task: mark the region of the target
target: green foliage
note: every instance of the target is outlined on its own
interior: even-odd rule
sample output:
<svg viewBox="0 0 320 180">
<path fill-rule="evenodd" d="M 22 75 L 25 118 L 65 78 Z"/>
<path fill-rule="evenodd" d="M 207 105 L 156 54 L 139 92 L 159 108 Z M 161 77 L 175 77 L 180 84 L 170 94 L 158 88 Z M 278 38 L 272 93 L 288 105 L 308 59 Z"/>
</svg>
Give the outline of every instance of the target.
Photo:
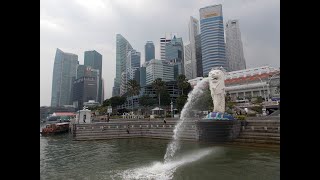
<svg viewBox="0 0 320 180">
<path fill-rule="evenodd" d="M 165 106 L 170 105 L 171 100 L 170 95 L 167 89 L 166 89 L 160 92 L 160 104 L 161 106 Z"/>
<path fill-rule="evenodd" d="M 158 98 L 160 94 L 160 105 L 166 105 L 170 104 L 171 100 L 170 102 L 170 96 L 167 90 L 165 83 L 161 78 L 157 78 L 157 80 L 156 78 L 152 84 L 153 89 L 156 91 L 157 96 Z"/>
<path fill-rule="evenodd" d="M 177 78 L 177 84 L 178 88 L 182 91 L 182 95 L 184 95 L 184 93 L 188 94 L 191 89 L 191 85 L 190 84 L 186 78 L 186 76 L 182 74 L 180 74 Z"/>
<path fill-rule="evenodd" d="M 140 87 L 139 83 L 135 80 L 129 80 L 127 84 L 128 94 L 131 96 L 138 95 L 140 91 Z"/>
<path fill-rule="evenodd" d="M 258 104 L 259 104 L 263 102 L 263 98 L 260 96 L 256 97 L 256 100 L 253 102 L 251 103 Z"/>
<path fill-rule="evenodd" d="M 111 106 L 114 108 L 125 103 L 126 101 L 126 97 L 115 96 L 113 97 L 109 98 L 111 99 L 107 99 L 104 101 L 102 106 L 104 107 Z"/>
<path fill-rule="evenodd" d="M 161 78 L 157 78 L 157 80 L 156 78 L 152 84 L 153 89 L 157 92 L 155 93 L 158 94 L 166 89 L 166 86 L 164 80 L 163 82 Z"/>
<path fill-rule="evenodd" d="M 139 98 L 139 103 L 140 105 L 145 107 L 150 106 L 154 106 L 152 105 L 157 104 L 157 101 L 148 95 L 143 95 L 143 96 Z"/>
<path fill-rule="evenodd" d="M 177 104 L 177 107 L 178 111 L 181 111 L 186 102 L 188 97 L 186 96 L 188 95 L 183 95 L 179 96 L 176 100 Z"/>
<path fill-rule="evenodd" d="M 236 115 L 235 118 L 239 120 L 246 120 L 246 116 L 244 115 Z"/>
<path fill-rule="evenodd" d="M 262 112 L 262 106 L 253 106 L 255 107 L 251 107 L 250 109 L 259 113 L 260 115 Z"/>
</svg>

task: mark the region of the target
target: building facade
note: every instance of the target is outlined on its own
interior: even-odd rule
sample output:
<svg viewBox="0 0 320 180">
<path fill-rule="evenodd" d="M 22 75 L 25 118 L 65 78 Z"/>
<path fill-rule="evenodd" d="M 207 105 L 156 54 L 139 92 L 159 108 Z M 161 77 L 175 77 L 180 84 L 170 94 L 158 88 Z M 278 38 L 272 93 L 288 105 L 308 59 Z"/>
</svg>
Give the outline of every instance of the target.
<svg viewBox="0 0 320 180">
<path fill-rule="evenodd" d="M 146 64 L 143 64 L 140 68 L 140 72 L 139 70 L 140 74 L 140 85 L 141 87 L 146 85 Z"/>
<path fill-rule="evenodd" d="M 161 60 L 154 59 L 150 61 L 149 62 L 146 67 L 146 85 L 152 84 L 153 81 L 158 78 L 159 78 L 163 79 L 161 80 L 166 82 L 169 81 L 173 81 L 174 79 L 174 64 L 173 66 L 170 62 Z"/>
<path fill-rule="evenodd" d="M 226 24 L 226 58 L 228 63 L 229 71 L 234 71 L 246 69 L 246 64 L 243 51 L 243 45 L 241 39 L 241 34 L 238 20 L 228 20 Z"/>
<path fill-rule="evenodd" d="M 56 52 L 53 71 L 52 86 L 51 102 L 51 106 L 55 107 L 67 105 L 71 105 L 72 103 L 72 81 L 76 78 L 77 70 L 77 66 L 79 63 L 77 54 L 67 53 L 64 52 L 57 48 Z"/>
<path fill-rule="evenodd" d="M 187 79 L 193 79 L 193 74 L 192 69 L 193 71 L 192 67 L 193 69 L 192 62 L 192 53 L 191 44 L 187 44 L 189 45 L 184 46 L 184 73 Z"/>
<path fill-rule="evenodd" d="M 228 72 L 226 78 L 225 82 L 226 88 L 226 92 L 228 92 L 233 100 L 240 99 L 248 99 L 251 97 L 256 97 L 261 96 L 263 99 L 268 100 L 272 98 L 271 88 L 273 91 L 277 85 L 273 87 L 269 85 L 276 80 L 275 75 L 280 74 L 280 69 L 275 68 L 267 66 L 262 67 L 252 68 L 243 70 Z M 280 90 L 280 84 L 278 84 L 279 88 Z M 279 96 L 280 98 L 280 93 Z M 280 76 L 279 77 L 280 80 Z"/>
<path fill-rule="evenodd" d="M 196 56 L 197 70 L 197 77 L 203 77 L 202 59 L 202 55 L 201 42 L 201 34 L 200 34 L 196 36 L 195 41 Z"/>
<path fill-rule="evenodd" d="M 184 50 L 182 38 L 176 38 L 176 36 L 173 36 L 172 40 L 168 43 L 166 45 L 166 53 L 165 51 L 167 61 L 170 61 L 171 64 L 174 65 L 174 79 L 176 79 L 178 75 L 183 74 L 184 74 Z"/>
<path fill-rule="evenodd" d="M 93 69 L 99 70 L 98 87 L 98 98 L 97 102 L 102 103 L 104 99 L 105 98 L 101 95 L 103 94 L 102 91 L 102 55 L 98 52 L 94 50 L 90 51 L 85 51 L 84 54 L 84 65 L 89 66 Z"/>
<path fill-rule="evenodd" d="M 85 102 L 87 102 L 90 100 L 96 101 L 98 95 L 97 84 L 97 78 L 95 77 L 82 77 L 77 79 L 73 82 L 73 103 L 74 107 L 78 109 L 82 109 Z"/>
<path fill-rule="evenodd" d="M 222 67 L 227 70 L 228 70 L 226 59 L 225 48 L 224 33 L 223 18 L 222 9 L 222 5 L 215 5 L 211 6 L 208 6 L 200 9 L 200 17 L 201 39 L 202 56 L 202 60 L 203 76 L 208 75 L 209 71 L 214 67 Z"/>
<path fill-rule="evenodd" d="M 114 80 L 114 85 L 112 93 L 112 96 L 116 96 L 120 95 L 121 78 L 122 72 L 125 72 L 126 68 L 126 63 L 127 55 L 130 50 L 132 50 L 132 46 L 130 44 L 121 34 L 117 34 L 116 37 L 116 76 Z"/>
<path fill-rule="evenodd" d="M 145 62 L 147 62 L 151 60 L 151 59 L 155 59 L 155 49 L 154 45 L 152 41 L 147 41 L 147 43 L 145 45 Z"/>
<path fill-rule="evenodd" d="M 191 70 L 191 75 L 190 79 L 198 77 L 197 76 L 197 67 L 196 50 L 196 44 L 195 46 L 196 40 L 196 36 L 199 35 L 199 21 L 195 18 L 191 16 L 190 19 L 188 26 L 189 32 L 190 50 L 191 57 L 190 59 L 191 63 L 191 67 L 192 71 Z"/>
<path fill-rule="evenodd" d="M 141 57 L 141 53 L 136 51 L 137 50 L 132 49 L 127 53 L 126 66 L 125 72 L 122 72 L 121 81 L 120 96 L 126 93 L 127 91 L 127 84 L 129 80 L 133 80 L 135 77 L 138 70 L 140 66 Z"/>
</svg>

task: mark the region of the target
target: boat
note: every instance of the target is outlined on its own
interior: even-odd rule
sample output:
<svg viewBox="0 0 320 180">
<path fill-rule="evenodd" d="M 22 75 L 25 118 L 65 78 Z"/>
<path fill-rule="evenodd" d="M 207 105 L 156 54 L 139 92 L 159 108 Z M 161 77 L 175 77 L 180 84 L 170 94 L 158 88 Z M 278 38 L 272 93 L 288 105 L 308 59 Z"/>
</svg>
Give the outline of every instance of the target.
<svg viewBox="0 0 320 180">
<path fill-rule="evenodd" d="M 67 133 L 69 130 L 69 123 L 67 122 L 63 122 L 65 123 L 59 123 L 49 124 L 45 126 L 47 127 L 42 128 L 41 135 L 51 135 L 63 133 Z"/>
</svg>

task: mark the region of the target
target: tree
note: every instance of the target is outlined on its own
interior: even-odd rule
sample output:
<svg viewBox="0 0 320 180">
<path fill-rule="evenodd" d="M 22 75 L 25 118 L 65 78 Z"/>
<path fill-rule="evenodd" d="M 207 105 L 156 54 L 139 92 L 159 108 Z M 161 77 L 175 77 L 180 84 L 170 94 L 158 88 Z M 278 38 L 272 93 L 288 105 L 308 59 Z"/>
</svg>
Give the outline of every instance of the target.
<svg viewBox="0 0 320 180">
<path fill-rule="evenodd" d="M 177 104 L 177 108 L 179 112 L 181 111 L 184 106 L 186 102 L 188 97 L 186 96 L 188 95 L 180 95 L 176 100 Z"/>
<path fill-rule="evenodd" d="M 157 78 L 157 80 L 156 78 L 152 84 L 152 88 L 155 90 L 157 95 L 159 99 L 159 109 L 160 107 L 160 102 L 161 92 L 163 92 L 166 88 L 166 86 L 164 80 L 163 82 L 161 78 Z"/>
<path fill-rule="evenodd" d="M 106 99 L 103 103 L 102 107 L 103 105 L 103 107 L 112 106 L 112 108 L 114 108 L 125 103 L 126 101 L 126 97 L 115 96 L 113 97 L 109 98 L 111 99 Z"/>
<path fill-rule="evenodd" d="M 144 108 L 146 112 L 146 108 L 150 106 L 152 106 L 157 103 L 157 101 L 148 95 L 144 95 L 140 97 L 139 100 L 139 104 L 144 107 Z"/>
<path fill-rule="evenodd" d="M 129 80 L 127 84 L 128 89 L 128 93 L 132 98 L 132 112 L 133 110 L 133 97 L 131 96 L 138 95 L 140 91 L 140 87 L 139 83 L 135 80 Z"/>
<path fill-rule="evenodd" d="M 189 82 L 187 80 L 185 75 L 181 74 L 177 77 L 177 84 L 178 88 L 182 91 L 182 95 L 184 95 L 184 92 L 188 91 L 188 93 L 191 89 L 191 86 Z"/>
</svg>

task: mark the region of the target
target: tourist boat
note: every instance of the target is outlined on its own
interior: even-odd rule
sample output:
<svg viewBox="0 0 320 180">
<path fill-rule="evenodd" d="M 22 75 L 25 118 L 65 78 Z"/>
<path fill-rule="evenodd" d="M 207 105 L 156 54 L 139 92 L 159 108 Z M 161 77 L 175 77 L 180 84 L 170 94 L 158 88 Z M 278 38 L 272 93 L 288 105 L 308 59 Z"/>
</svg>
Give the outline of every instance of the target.
<svg viewBox="0 0 320 180">
<path fill-rule="evenodd" d="M 69 131 L 69 123 L 67 122 L 65 123 L 61 123 L 49 124 L 45 126 L 47 127 L 42 128 L 42 131 L 40 133 L 43 135 L 50 135 L 62 133 L 65 133 Z"/>
</svg>

